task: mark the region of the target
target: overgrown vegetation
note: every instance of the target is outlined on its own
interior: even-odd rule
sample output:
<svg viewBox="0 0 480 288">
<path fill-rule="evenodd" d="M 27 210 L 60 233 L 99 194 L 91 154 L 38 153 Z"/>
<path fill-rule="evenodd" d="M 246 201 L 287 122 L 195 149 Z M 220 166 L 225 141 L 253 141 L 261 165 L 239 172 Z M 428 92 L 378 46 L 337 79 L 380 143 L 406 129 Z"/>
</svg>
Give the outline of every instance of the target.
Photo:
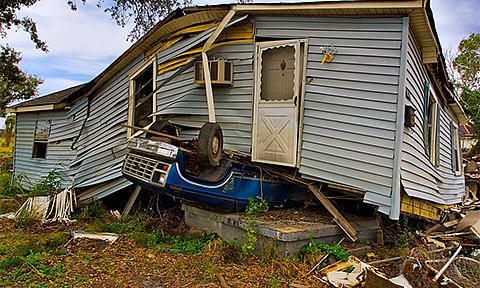
<svg viewBox="0 0 480 288">
<path fill-rule="evenodd" d="M 300 254 L 300 259 L 305 263 L 309 257 L 317 258 L 325 255 L 326 254 L 330 254 L 335 257 L 337 261 L 343 260 L 347 260 L 349 256 L 348 252 L 343 249 L 340 245 L 336 244 L 330 244 L 323 242 L 318 242 L 318 243 L 314 241 L 313 237 L 310 237 L 308 244 L 302 247 Z"/>
<path fill-rule="evenodd" d="M 31 189 L 27 195 L 34 197 L 35 196 L 43 196 L 52 195 L 58 192 L 64 182 L 62 175 L 59 171 L 54 169 L 55 170 L 50 171 L 47 176 L 40 181 L 33 185 Z"/>
<path fill-rule="evenodd" d="M 402 215 L 400 219 L 396 224 L 397 225 L 397 229 L 399 232 L 398 237 L 395 241 L 395 245 L 398 247 L 408 247 L 410 244 L 410 240 L 408 224 L 408 219 L 410 219 L 406 216 Z"/>
<path fill-rule="evenodd" d="M 255 221 L 256 217 L 261 214 L 266 212 L 269 208 L 267 202 L 262 199 L 259 199 L 256 201 L 251 197 L 245 211 L 245 221 L 247 226 L 243 228 L 246 233 L 247 238 L 241 246 L 241 253 L 243 257 L 248 257 L 252 255 L 256 247 L 258 239 L 258 232 L 256 228 Z"/>
</svg>

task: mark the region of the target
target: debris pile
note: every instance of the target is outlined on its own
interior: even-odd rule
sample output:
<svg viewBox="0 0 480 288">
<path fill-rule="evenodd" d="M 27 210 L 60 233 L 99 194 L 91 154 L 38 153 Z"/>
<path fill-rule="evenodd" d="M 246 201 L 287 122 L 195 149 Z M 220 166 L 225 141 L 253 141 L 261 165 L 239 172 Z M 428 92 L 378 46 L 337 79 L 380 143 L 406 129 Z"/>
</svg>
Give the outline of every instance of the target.
<svg viewBox="0 0 480 288">
<path fill-rule="evenodd" d="M 43 196 L 29 197 L 16 212 L 4 214 L 0 215 L 1 218 L 16 219 L 23 217 L 27 214 L 32 213 L 43 222 L 70 221 L 70 216 L 73 211 L 76 204 L 76 196 L 72 187 L 66 187 L 63 191 L 51 196 Z"/>
</svg>

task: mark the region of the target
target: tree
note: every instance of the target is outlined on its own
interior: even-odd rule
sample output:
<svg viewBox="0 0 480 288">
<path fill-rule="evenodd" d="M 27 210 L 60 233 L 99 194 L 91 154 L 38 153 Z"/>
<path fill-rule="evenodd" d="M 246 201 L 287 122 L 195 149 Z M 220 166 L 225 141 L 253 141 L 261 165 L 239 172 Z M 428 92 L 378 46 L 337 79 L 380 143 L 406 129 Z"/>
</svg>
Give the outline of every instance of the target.
<svg viewBox="0 0 480 288">
<path fill-rule="evenodd" d="M 104 7 L 104 11 L 110 14 L 111 18 L 119 25 L 123 27 L 132 19 L 134 23 L 134 27 L 126 38 L 132 41 L 139 38 L 159 21 L 175 9 L 179 7 L 190 4 L 192 0 L 115 0 L 109 1 L 101 0 L 97 0 L 97 7 Z M 5 107 L 13 101 L 28 99 L 38 94 L 37 86 L 43 82 L 36 77 L 27 74 L 20 69 L 18 65 L 21 59 L 20 54 L 10 47 L 0 45 L 1 60 L 0 69 L 0 116 L 4 115 Z M 42 0 L 0 0 L 0 37 L 5 38 L 8 31 L 13 28 L 22 29 L 27 32 L 37 49 L 47 52 L 49 51 L 45 42 L 41 40 L 38 34 L 36 23 L 29 16 L 19 17 L 17 14 L 20 9 L 25 7 L 29 7 Z M 77 0 L 68 0 L 66 2 L 72 10 L 77 10 Z M 79 2 L 85 4 L 88 0 L 79 0 Z"/>
<path fill-rule="evenodd" d="M 11 48 L 7 46 L 0 46 L 0 116 L 5 116 L 5 109 L 7 105 L 16 100 L 21 100 L 28 99 L 37 94 L 38 90 L 37 89 L 38 85 L 42 83 L 42 80 L 34 76 L 29 75 L 22 71 L 18 66 L 21 59 L 20 53 L 16 52 Z"/>
<path fill-rule="evenodd" d="M 16 116 L 14 115 L 10 115 L 6 118 L 5 123 L 5 146 L 10 147 L 11 141 L 13 137 L 14 133 L 15 124 L 16 120 Z"/>
<path fill-rule="evenodd" d="M 473 136 L 477 139 L 477 143 L 468 154 L 478 154 L 480 151 L 480 127 L 480 34 L 472 34 L 467 38 L 461 41 L 458 47 L 459 53 L 453 62 L 453 66 L 459 76 L 456 86 L 461 95 L 460 99 L 463 107 L 473 123 Z"/>
</svg>

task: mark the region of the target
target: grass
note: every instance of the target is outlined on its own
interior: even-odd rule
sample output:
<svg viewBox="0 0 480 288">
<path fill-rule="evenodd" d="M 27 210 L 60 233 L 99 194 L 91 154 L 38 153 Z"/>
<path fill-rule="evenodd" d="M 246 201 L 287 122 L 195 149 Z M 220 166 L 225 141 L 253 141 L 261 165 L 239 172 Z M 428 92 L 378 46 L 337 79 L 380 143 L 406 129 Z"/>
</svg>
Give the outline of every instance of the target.
<svg viewBox="0 0 480 288">
<path fill-rule="evenodd" d="M 322 242 L 316 242 L 310 237 L 309 243 L 302 247 L 300 254 L 300 258 L 303 262 L 307 262 L 309 258 L 318 258 L 318 256 L 322 256 L 326 254 L 330 254 L 334 256 L 337 261 L 344 260 L 348 260 L 349 256 L 348 252 L 343 249 L 340 245 L 336 244 L 330 244 Z"/>
</svg>

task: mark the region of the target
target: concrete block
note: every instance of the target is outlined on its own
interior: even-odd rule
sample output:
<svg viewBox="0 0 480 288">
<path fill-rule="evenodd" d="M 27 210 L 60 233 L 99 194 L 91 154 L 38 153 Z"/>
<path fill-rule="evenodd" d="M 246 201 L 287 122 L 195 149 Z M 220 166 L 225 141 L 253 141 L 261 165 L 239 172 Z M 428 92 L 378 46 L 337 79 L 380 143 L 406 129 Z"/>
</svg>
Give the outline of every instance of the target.
<svg viewBox="0 0 480 288">
<path fill-rule="evenodd" d="M 297 256 L 304 245 L 308 244 L 311 238 L 316 242 L 325 242 L 330 243 L 339 240 L 344 237 L 348 240 L 348 236 L 334 223 L 333 219 L 329 222 L 305 222 L 288 220 L 262 221 L 258 220 L 254 221 L 254 229 L 258 231 L 256 252 L 262 254 L 268 254 L 281 257 Z M 195 229 L 216 233 L 225 240 L 230 242 L 236 240 L 240 245 L 246 242 L 247 237 L 245 229 L 249 226 L 242 218 L 242 213 L 230 213 L 214 212 L 184 204 L 183 203 L 182 208 L 185 212 L 185 218 L 186 224 Z M 376 219 L 373 217 L 368 218 L 355 216 L 348 218 L 359 233 L 359 237 L 362 242 L 375 242 L 377 233 L 380 228 Z"/>
</svg>

